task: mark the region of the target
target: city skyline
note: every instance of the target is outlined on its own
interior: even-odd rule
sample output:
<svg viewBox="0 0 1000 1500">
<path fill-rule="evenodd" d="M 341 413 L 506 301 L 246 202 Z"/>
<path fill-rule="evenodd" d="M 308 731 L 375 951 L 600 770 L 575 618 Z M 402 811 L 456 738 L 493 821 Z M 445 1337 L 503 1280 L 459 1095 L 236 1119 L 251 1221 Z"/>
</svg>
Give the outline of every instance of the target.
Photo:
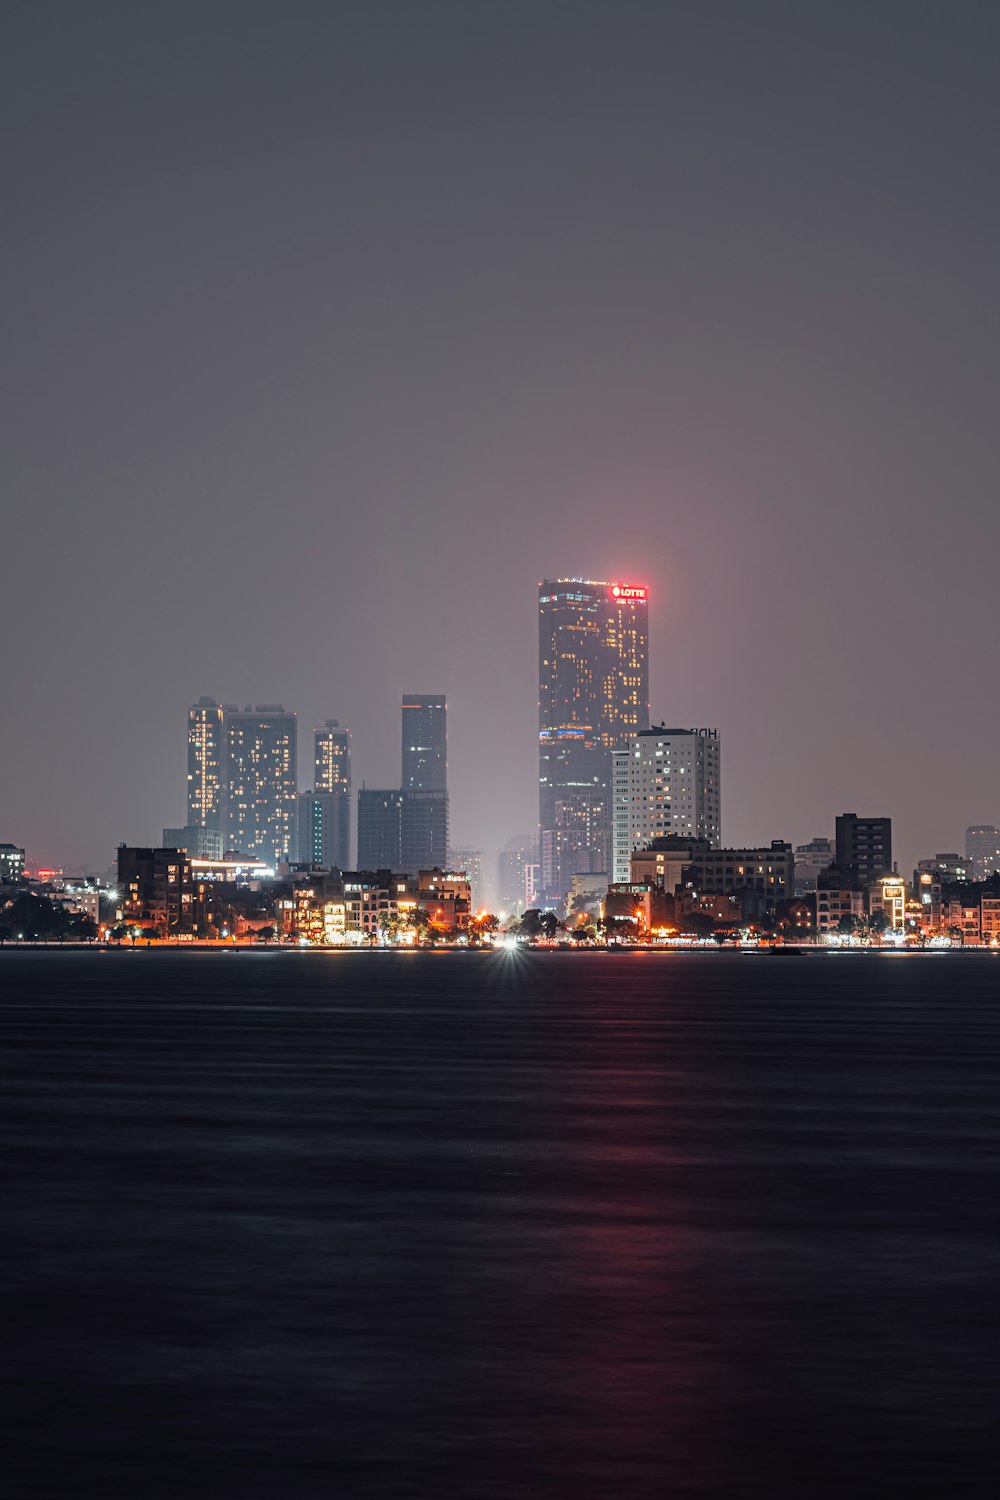
<svg viewBox="0 0 1000 1500">
<path fill-rule="evenodd" d="M 232 28 L 215 12 L 191 37 L 165 18 L 113 15 L 99 2 L 50 26 L 29 6 L 11 28 L 9 247 L 9 390 L 5 604 L 31 643 L 8 661 L 0 829 L 50 862 L 103 867 L 117 837 L 155 839 L 187 818 L 183 801 L 151 807 L 150 789 L 176 786 L 176 724 L 206 683 L 229 701 L 288 704 L 309 728 L 334 714 L 353 731 L 359 782 L 396 784 L 396 703 L 420 672 L 449 691 L 453 838 L 492 849 L 535 820 L 535 582 L 548 575 L 650 580 L 651 715 L 670 724 L 714 724 L 726 746 L 726 840 L 808 839 L 844 808 L 892 814 L 901 868 L 958 840 L 968 823 L 1000 824 L 1000 708 L 990 693 L 997 439 L 991 399 L 1000 360 L 994 313 L 1000 208 L 981 185 L 994 179 L 992 24 L 980 8 L 736 8 L 724 26 L 709 13 L 581 5 L 547 18 L 515 5 L 472 18 L 454 10 L 447 49 L 421 14 L 308 16 L 294 36 L 266 8 Z M 69 718 L 84 797 L 66 772 L 59 724 Z M 168 638 L 148 614 L 151 598 L 174 601 Z M 896 651 L 884 641 L 920 622 L 919 639 Z M 941 620 L 961 626 L 959 654 Z"/>
</svg>

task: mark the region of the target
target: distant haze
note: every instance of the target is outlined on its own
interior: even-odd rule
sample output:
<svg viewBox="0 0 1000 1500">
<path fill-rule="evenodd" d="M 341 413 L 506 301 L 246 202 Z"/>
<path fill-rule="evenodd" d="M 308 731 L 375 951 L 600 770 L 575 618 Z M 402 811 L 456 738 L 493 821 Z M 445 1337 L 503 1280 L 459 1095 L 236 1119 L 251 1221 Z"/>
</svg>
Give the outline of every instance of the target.
<svg viewBox="0 0 1000 1500">
<path fill-rule="evenodd" d="M 1000 822 L 1000 708 L 995 665 L 1000 370 L 997 7 L 983 4 L 667 5 L 612 3 L 130 6 L 16 6 L 4 30 L 3 516 L 4 718 L 0 834 L 43 860 L 105 868 L 118 841 L 146 842 L 185 818 L 185 708 L 201 694 L 298 710 L 302 784 L 308 784 L 312 727 L 334 716 L 352 731 L 355 784 L 399 785 L 401 691 L 448 693 L 452 841 L 489 850 L 537 820 L 536 582 L 574 574 L 650 585 L 651 714 L 672 724 L 720 728 L 723 839 L 730 844 L 831 834 L 837 811 L 892 815 L 900 865 L 960 845 L 967 822 Z"/>
</svg>

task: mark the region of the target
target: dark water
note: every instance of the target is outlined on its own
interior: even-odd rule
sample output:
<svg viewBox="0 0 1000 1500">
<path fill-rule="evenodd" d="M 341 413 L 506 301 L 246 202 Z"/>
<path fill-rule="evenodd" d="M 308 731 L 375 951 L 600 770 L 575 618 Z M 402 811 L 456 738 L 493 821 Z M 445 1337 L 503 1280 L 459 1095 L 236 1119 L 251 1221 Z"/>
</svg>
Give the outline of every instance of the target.
<svg viewBox="0 0 1000 1500">
<path fill-rule="evenodd" d="M 615 955 L 4 953 L 0 952 L 4 1192 L 2 1478 L 4 1495 L 92 1497 L 530 1497 L 995 1495 L 1000 1485 L 997 1379 L 1000 1300 L 1000 960 L 980 957 Z"/>
</svg>

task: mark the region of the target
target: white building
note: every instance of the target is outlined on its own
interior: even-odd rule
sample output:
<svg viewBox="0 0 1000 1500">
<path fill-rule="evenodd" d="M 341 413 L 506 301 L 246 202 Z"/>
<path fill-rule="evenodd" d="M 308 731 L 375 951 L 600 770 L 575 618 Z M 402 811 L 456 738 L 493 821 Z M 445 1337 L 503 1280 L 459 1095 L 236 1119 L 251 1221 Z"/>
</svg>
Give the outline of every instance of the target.
<svg viewBox="0 0 1000 1500">
<path fill-rule="evenodd" d="M 662 726 L 635 733 L 624 749 L 613 751 L 613 881 L 626 883 L 630 877 L 630 855 L 660 835 L 706 840 L 711 848 L 719 847 L 721 832 L 720 743 L 716 729 L 678 729 Z"/>
</svg>

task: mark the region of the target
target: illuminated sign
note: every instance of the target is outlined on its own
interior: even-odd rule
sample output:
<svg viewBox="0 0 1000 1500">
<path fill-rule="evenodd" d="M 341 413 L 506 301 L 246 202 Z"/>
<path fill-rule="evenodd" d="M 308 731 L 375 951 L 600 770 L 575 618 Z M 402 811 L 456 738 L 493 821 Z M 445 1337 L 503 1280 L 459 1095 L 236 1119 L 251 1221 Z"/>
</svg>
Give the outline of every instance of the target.
<svg viewBox="0 0 1000 1500">
<path fill-rule="evenodd" d="M 617 600 L 636 600 L 645 601 L 647 596 L 647 590 L 645 586 L 623 585 L 616 583 L 611 586 L 611 594 Z"/>
</svg>

